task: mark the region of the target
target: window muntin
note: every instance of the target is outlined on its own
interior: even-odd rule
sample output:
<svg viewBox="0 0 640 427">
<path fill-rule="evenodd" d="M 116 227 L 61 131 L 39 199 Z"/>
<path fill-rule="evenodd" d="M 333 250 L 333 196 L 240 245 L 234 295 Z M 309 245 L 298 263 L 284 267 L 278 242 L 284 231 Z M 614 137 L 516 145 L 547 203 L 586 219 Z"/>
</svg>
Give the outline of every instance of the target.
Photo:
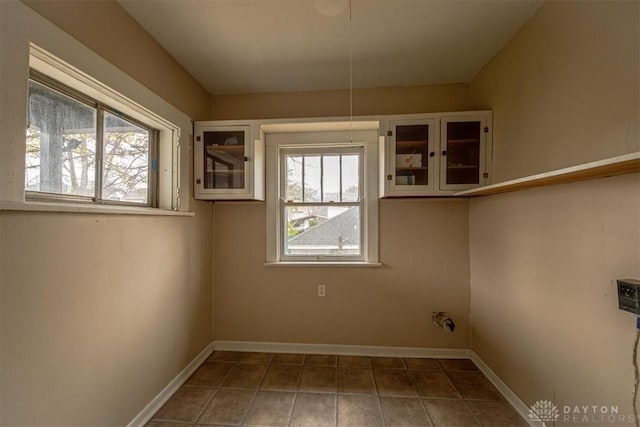
<svg viewBox="0 0 640 427">
<path fill-rule="evenodd" d="M 29 81 L 27 139 L 25 178 L 25 191 L 27 199 L 44 199 L 144 206 L 155 206 L 155 189 L 157 168 L 151 167 L 157 162 L 154 158 L 156 151 L 156 131 L 58 82 L 32 70 Z"/>
<path fill-rule="evenodd" d="M 363 147 L 359 146 L 346 147 L 325 146 L 313 148 L 281 148 L 280 153 L 281 170 L 280 175 L 280 229 L 282 234 L 279 258 L 284 261 L 303 260 L 363 260 L 364 199 L 361 192 L 364 180 L 363 167 Z"/>
</svg>

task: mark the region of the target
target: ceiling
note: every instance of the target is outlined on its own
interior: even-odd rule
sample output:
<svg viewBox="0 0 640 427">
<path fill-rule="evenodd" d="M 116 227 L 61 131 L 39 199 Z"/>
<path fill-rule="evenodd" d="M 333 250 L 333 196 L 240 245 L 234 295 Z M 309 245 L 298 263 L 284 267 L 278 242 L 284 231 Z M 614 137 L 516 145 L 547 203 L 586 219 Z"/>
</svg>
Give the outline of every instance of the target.
<svg viewBox="0 0 640 427">
<path fill-rule="evenodd" d="M 212 94 L 228 94 L 346 89 L 350 87 L 350 49 L 352 53 L 352 82 L 354 88 L 435 84 L 468 82 L 539 8 L 543 0 L 352 0 L 350 18 L 347 0 L 118 0 L 122 7 L 135 19 Z M 330 17 L 322 6 L 346 7 L 340 14 Z"/>
</svg>

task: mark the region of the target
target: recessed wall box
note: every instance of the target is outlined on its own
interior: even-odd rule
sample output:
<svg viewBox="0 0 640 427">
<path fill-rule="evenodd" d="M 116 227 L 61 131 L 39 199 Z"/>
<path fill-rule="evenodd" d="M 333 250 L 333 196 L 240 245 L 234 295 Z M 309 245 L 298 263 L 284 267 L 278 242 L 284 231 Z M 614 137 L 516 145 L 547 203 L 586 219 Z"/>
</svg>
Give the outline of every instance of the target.
<svg viewBox="0 0 640 427">
<path fill-rule="evenodd" d="M 622 310 L 630 312 L 640 317 L 640 280 L 634 279 L 621 279 L 617 281 L 619 308 Z"/>
</svg>

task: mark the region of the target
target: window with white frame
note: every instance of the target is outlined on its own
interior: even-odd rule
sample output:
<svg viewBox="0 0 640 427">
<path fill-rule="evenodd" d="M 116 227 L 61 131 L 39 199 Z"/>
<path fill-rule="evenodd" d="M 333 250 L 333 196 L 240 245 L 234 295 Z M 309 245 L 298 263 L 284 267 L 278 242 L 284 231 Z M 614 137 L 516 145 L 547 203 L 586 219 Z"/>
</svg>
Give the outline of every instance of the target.
<svg viewBox="0 0 640 427">
<path fill-rule="evenodd" d="M 361 191 L 363 187 L 362 161 L 363 151 L 362 146 L 346 147 L 293 148 L 280 150 L 280 191 L 282 195 L 280 199 L 280 228 L 283 232 L 281 254 L 283 260 L 305 257 L 341 258 L 362 260 L 362 228 L 364 201 Z"/>
<path fill-rule="evenodd" d="M 26 140 L 25 191 L 27 200 L 71 201 L 156 207 L 157 164 L 156 155 L 157 131 L 110 107 L 35 70 L 31 70 L 29 82 L 28 103 L 28 120 Z"/>
<path fill-rule="evenodd" d="M 339 131 L 320 132 L 316 131 L 298 132 L 305 124 L 297 124 L 295 132 L 266 132 L 267 173 L 267 260 L 269 264 L 309 263 L 318 264 L 376 264 L 378 260 L 377 235 L 377 128 L 363 132 Z M 265 125 L 263 129 L 287 129 L 274 125 Z"/>
</svg>

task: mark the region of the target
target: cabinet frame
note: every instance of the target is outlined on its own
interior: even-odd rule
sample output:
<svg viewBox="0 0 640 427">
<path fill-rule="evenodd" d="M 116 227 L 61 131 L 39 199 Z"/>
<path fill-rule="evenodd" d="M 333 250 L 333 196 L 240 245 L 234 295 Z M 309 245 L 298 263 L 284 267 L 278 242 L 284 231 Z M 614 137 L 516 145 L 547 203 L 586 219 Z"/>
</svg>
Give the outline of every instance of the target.
<svg viewBox="0 0 640 427">
<path fill-rule="evenodd" d="M 194 123 L 194 157 L 193 155 L 194 198 L 202 200 L 264 200 L 264 146 L 260 139 L 256 140 L 255 125 L 249 122 L 230 121 L 226 122 L 218 121 L 203 121 Z M 243 172 L 243 188 L 204 188 L 208 173 L 205 169 L 205 145 L 204 132 L 244 132 L 244 149 L 242 155 L 244 159 Z"/>
</svg>

